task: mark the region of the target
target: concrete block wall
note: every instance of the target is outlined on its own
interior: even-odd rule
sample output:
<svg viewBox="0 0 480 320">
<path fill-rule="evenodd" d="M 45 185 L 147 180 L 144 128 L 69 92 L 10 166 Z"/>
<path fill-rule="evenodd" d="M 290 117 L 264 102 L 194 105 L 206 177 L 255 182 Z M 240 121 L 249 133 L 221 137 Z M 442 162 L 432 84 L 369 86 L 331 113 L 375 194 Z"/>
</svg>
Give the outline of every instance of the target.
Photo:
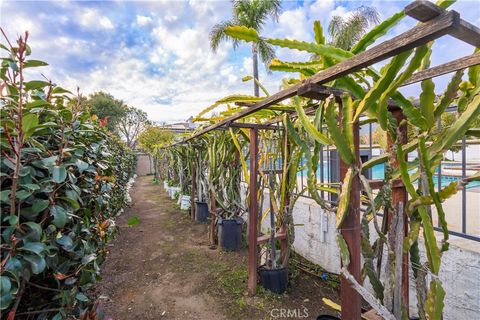
<svg viewBox="0 0 480 320">
<path fill-rule="evenodd" d="M 480 320 L 480 243 L 453 236 L 450 239 L 450 249 L 443 254 L 440 278 L 446 293 L 444 313 L 444 320 L 470 319 L 475 320 Z M 330 272 L 339 273 L 340 267 L 340 260 L 339 251 L 336 241 L 335 215 L 331 213 L 324 213 L 320 207 L 311 199 L 301 197 L 295 204 L 293 215 L 295 226 L 295 239 L 293 245 L 294 251 Z M 413 275 L 410 271 L 410 315 L 417 315 L 417 302 Z M 269 232 L 269 220 L 268 215 L 262 223 L 262 231 Z M 268 198 L 268 192 L 265 193 L 263 206 L 264 210 L 269 207 Z M 420 244 L 422 261 L 427 261 L 423 250 L 423 243 Z M 370 235 L 374 235 L 374 231 L 372 226 Z M 438 242 L 442 236 L 438 234 Z"/>
</svg>

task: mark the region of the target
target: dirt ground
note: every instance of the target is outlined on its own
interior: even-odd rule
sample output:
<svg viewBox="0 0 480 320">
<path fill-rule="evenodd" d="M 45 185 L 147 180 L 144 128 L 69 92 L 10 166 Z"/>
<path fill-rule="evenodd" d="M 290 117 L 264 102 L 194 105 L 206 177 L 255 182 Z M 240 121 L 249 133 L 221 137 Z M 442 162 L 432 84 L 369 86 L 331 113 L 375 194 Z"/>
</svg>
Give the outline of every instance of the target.
<svg viewBox="0 0 480 320">
<path fill-rule="evenodd" d="M 180 211 L 174 201 L 169 199 L 161 186 L 153 184 L 151 175 L 137 178 L 132 193 L 132 206 L 116 220 L 121 232 L 110 245 L 106 261 L 102 266 L 102 280 L 96 285 L 94 292 L 106 314 L 113 319 L 199 319 L 203 320 L 218 319 L 260 319 L 287 318 L 316 319 L 319 314 L 336 314 L 320 300 L 324 297 L 339 302 L 338 293 L 331 282 L 293 268 L 293 283 L 286 294 L 276 295 L 264 290 L 260 285 L 257 295 L 253 297 L 246 295 L 247 265 L 247 253 L 246 248 L 239 252 L 229 253 L 210 249 L 208 243 L 207 226 L 193 223 L 185 212 Z M 140 223 L 132 227 L 127 225 L 130 217 L 138 217 Z"/>
</svg>

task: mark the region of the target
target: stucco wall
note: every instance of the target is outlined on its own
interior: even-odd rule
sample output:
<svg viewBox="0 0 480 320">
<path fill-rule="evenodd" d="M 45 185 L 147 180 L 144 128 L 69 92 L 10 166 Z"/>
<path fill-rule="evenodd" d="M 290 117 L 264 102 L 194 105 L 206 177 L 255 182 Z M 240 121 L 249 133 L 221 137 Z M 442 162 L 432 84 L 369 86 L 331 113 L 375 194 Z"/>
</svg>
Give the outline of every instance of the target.
<svg viewBox="0 0 480 320">
<path fill-rule="evenodd" d="M 452 236 L 450 240 L 450 249 L 443 254 L 440 278 L 446 293 L 444 316 L 444 320 L 471 319 L 480 319 L 480 243 Z M 294 222 L 296 225 L 295 240 L 293 245 L 296 252 L 330 272 L 339 273 L 340 263 L 339 251 L 336 243 L 335 216 L 330 213 L 325 214 L 313 200 L 302 197 L 296 202 L 293 213 Z M 410 278 L 410 312 L 412 316 L 417 313 L 416 302 L 416 292 L 413 284 L 414 280 L 412 272 Z M 262 230 L 268 231 L 268 218 L 262 224 Z M 263 208 L 269 208 L 267 194 L 264 198 Z M 424 252 L 421 252 L 422 262 L 426 260 Z M 439 242 L 442 236 L 438 234 Z M 419 248 L 424 248 L 422 243 Z"/>
</svg>

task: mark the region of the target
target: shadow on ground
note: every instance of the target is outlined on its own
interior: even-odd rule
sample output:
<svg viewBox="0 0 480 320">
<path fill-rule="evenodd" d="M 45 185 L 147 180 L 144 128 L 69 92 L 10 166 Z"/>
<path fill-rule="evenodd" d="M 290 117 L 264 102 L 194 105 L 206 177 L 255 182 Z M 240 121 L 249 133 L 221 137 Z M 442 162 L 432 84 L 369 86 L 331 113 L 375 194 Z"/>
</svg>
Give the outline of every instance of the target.
<svg viewBox="0 0 480 320">
<path fill-rule="evenodd" d="M 168 198 L 160 185 L 153 184 L 151 176 L 137 178 L 132 193 L 132 206 L 116 221 L 120 229 L 118 237 L 110 244 L 106 261 L 102 267 L 102 279 L 95 288 L 95 293 L 107 315 L 115 319 L 199 319 L 203 320 L 218 319 L 264 319 L 281 318 L 282 309 L 289 311 L 290 318 L 315 319 L 320 313 L 333 313 L 321 301 L 322 296 L 338 301 L 338 292 L 320 279 L 303 273 L 297 274 L 289 292 L 283 295 L 275 295 L 265 291 L 259 285 L 259 293 L 254 297 L 246 296 L 247 264 L 247 251 L 230 253 L 209 249 L 206 225 L 193 224 L 185 212 L 180 211 L 174 202 Z M 139 224 L 131 227 L 127 225 L 130 217 L 138 217 Z"/>
</svg>

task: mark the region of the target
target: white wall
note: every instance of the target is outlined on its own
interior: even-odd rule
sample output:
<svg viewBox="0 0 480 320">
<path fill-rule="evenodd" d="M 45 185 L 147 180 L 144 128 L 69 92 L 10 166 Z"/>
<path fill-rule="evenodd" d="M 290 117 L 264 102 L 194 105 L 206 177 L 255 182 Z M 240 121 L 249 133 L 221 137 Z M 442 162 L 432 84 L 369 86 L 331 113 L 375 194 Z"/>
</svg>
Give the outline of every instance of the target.
<svg viewBox="0 0 480 320">
<path fill-rule="evenodd" d="M 446 293 L 444 316 L 445 320 L 467 319 L 472 320 L 480 319 L 480 243 L 456 237 L 450 237 L 450 250 L 443 254 L 440 278 Z M 313 200 L 302 197 L 296 202 L 293 213 L 294 223 L 299 226 L 295 226 L 295 240 L 293 245 L 296 252 L 330 272 L 339 273 L 340 267 L 339 251 L 336 242 L 335 216 L 331 213 L 326 214 L 326 219 L 321 219 L 322 214 L 320 208 Z M 415 288 L 413 275 L 410 271 L 410 312 L 412 316 L 417 313 Z M 268 233 L 269 217 L 262 222 L 262 230 Z M 263 208 L 269 208 L 267 192 L 265 193 Z M 424 252 L 422 252 L 422 261 L 426 260 Z M 423 248 L 423 243 L 420 243 L 420 248 Z M 441 239 L 440 233 L 437 240 Z M 326 231 L 322 236 L 322 230 Z"/>
</svg>

